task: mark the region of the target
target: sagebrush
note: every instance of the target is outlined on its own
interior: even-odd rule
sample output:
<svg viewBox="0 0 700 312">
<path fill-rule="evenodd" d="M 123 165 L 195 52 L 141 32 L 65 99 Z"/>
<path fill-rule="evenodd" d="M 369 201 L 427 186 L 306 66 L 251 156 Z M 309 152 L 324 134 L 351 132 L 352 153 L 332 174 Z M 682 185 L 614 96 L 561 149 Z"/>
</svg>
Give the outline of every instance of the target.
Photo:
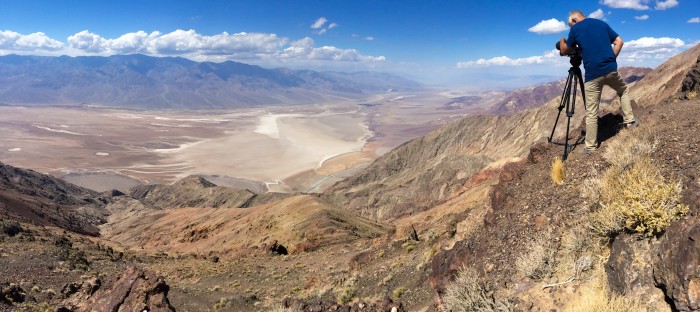
<svg viewBox="0 0 700 312">
<path fill-rule="evenodd" d="M 680 202 L 682 189 L 680 183 L 669 182 L 662 174 L 660 168 L 648 159 L 642 159 L 628 168 L 612 167 L 604 174 L 600 181 L 600 193 L 601 207 L 591 219 L 591 226 L 602 234 L 611 235 L 626 230 L 642 233 L 650 236 L 662 233 L 670 224 L 675 219 L 686 214 L 690 208 Z"/>
<path fill-rule="evenodd" d="M 444 306 L 442 311 L 457 312 L 484 311 L 487 312 L 495 311 L 500 312 L 513 310 L 511 304 L 506 300 L 500 300 L 494 297 L 492 293 L 488 291 L 484 286 L 480 284 L 476 273 L 473 269 L 466 267 L 462 267 L 458 273 L 455 280 L 447 286 L 444 296 L 442 298 Z"/>
</svg>

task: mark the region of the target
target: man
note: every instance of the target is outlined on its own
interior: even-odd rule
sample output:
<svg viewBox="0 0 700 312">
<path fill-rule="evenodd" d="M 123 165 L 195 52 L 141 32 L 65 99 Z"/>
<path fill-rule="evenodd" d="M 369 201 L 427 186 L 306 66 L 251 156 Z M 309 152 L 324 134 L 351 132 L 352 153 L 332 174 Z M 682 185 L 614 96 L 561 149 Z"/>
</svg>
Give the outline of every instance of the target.
<svg viewBox="0 0 700 312">
<path fill-rule="evenodd" d="M 616 59 L 619 54 L 624 43 L 621 37 L 605 22 L 591 18 L 586 18 L 581 11 L 574 10 L 569 14 L 568 23 L 571 28 L 568 39 L 560 38 L 560 55 L 565 55 L 569 52 L 570 46 L 578 46 L 582 54 L 585 75 L 584 84 L 586 103 L 586 130 L 585 147 L 580 153 L 591 154 L 596 150 L 599 144 L 597 139 L 598 121 L 598 112 L 603 85 L 607 85 L 615 90 L 620 97 L 620 102 L 626 127 L 630 129 L 636 127 L 638 123 L 633 114 L 627 85 L 617 71 Z"/>
</svg>

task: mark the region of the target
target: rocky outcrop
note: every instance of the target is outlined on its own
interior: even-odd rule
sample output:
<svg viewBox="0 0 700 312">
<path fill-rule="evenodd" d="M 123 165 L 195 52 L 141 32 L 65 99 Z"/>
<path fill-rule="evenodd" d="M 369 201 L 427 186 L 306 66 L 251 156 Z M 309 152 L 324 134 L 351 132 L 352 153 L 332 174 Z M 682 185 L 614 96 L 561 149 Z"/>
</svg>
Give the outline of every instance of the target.
<svg viewBox="0 0 700 312">
<path fill-rule="evenodd" d="M 64 311 L 74 311 L 78 312 L 87 311 L 99 312 L 104 311 L 147 311 L 156 312 L 175 311 L 167 298 L 169 287 L 162 278 L 158 277 L 152 272 L 134 267 L 130 267 L 123 271 L 115 282 L 109 287 L 101 287 L 100 279 L 93 279 L 86 281 L 79 285 L 69 285 L 64 289 L 63 294 L 72 295 L 63 306 Z"/>
<path fill-rule="evenodd" d="M 673 304 L 675 311 L 700 311 L 700 224 L 698 219 L 691 220 L 686 220 L 671 228 L 660 241 L 659 249 L 654 260 L 654 268 L 653 275 L 656 282 L 665 292 L 669 302 Z"/>
<path fill-rule="evenodd" d="M 639 107 L 649 107 L 654 106 L 676 96 L 680 90 L 684 80 L 690 69 L 694 67 L 700 53 L 700 44 L 673 57 L 656 68 L 633 86 L 631 90 L 631 99 L 636 102 Z"/>
<path fill-rule="evenodd" d="M 697 97 L 700 92 L 700 55 L 694 67 L 690 69 L 687 75 L 684 79 L 682 83 L 680 99 L 689 99 Z"/>
<path fill-rule="evenodd" d="M 24 302 L 26 298 L 26 292 L 19 286 L 15 284 L 10 284 L 4 283 L 0 285 L 0 304 L 11 305 Z"/>
<path fill-rule="evenodd" d="M 615 238 L 612 244 L 610 256 L 605 266 L 609 285 L 611 290 L 622 295 L 634 295 L 634 297 L 645 298 L 645 305 L 652 311 L 671 311 L 665 300 L 664 292 L 655 286 L 653 274 L 653 263 L 654 251 L 658 249 L 658 244 L 654 240 L 640 239 L 639 235 L 624 234 Z"/>
</svg>

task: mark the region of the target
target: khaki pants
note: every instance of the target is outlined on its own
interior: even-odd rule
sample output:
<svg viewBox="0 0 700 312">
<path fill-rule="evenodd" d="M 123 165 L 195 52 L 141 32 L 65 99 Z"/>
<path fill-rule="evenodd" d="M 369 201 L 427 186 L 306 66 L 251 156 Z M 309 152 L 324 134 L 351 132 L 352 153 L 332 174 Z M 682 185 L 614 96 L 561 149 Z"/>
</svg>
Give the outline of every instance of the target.
<svg viewBox="0 0 700 312">
<path fill-rule="evenodd" d="M 620 97 L 620 105 L 622 110 L 625 123 L 633 122 L 634 117 L 630 101 L 629 93 L 627 85 L 616 70 L 605 75 L 589 81 L 584 84 L 586 103 L 586 129 L 585 148 L 591 150 L 598 148 L 597 133 L 598 135 L 598 114 L 601 94 L 604 84 L 614 89 Z"/>
</svg>

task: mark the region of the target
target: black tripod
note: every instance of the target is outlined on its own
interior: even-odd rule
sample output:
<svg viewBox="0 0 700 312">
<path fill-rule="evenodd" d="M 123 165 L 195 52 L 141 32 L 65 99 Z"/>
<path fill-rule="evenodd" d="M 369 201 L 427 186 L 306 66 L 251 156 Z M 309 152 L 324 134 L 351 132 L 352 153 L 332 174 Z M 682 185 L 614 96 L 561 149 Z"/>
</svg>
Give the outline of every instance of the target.
<svg viewBox="0 0 700 312">
<path fill-rule="evenodd" d="M 547 142 L 564 146 L 564 152 L 561 160 L 566 160 L 572 147 L 569 143 L 570 120 L 574 113 L 577 87 L 580 87 L 585 109 L 586 105 L 584 86 L 581 69 L 580 70 L 581 60 L 580 55 L 571 57 L 570 62 L 572 66 L 568 71 L 568 75 L 560 103 L 558 107 L 558 113 L 550 136 Z M 566 107 L 566 113 L 567 117 L 565 141 L 563 143 L 552 141 L 558 122 L 559 118 L 564 107 Z"/>
</svg>

